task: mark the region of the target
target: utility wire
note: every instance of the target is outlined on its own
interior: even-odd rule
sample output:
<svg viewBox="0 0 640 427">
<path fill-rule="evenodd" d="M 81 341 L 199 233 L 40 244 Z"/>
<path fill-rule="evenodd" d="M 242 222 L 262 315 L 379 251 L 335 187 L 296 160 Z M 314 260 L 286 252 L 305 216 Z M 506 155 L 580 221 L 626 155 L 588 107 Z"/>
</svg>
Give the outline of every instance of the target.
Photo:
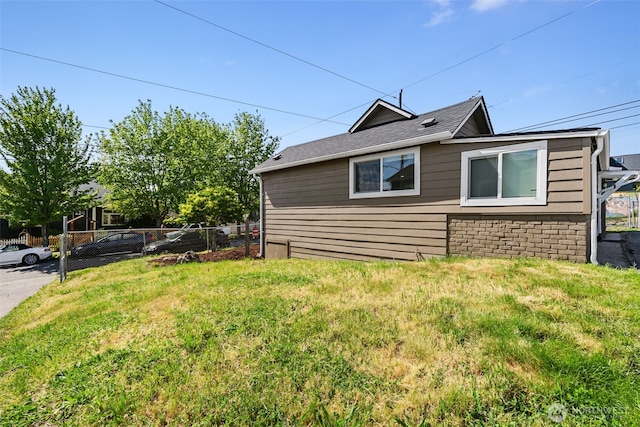
<svg viewBox="0 0 640 427">
<path fill-rule="evenodd" d="M 272 111 L 311 119 L 315 120 L 328 121 L 332 123 L 348 126 L 348 124 L 293 112 L 252 103 L 236 100 L 206 93 L 165 84 L 142 79 L 88 67 L 80 65 L 62 61 L 44 57 L 31 54 L 1 47 L 0 50 L 37 59 L 64 65 L 111 76 L 138 82 L 179 91 L 207 97 L 234 103 Z"/>
<path fill-rule="evenodd" d="M 550 89 L 567 84 L 572 82 L 597 73 L 597 71 L 593 71 L 576 76 L 572 77 L 563 81 L 556 83 L 546 89 Z M 493 104 L 488 106 L 488 108 L 495 108 L 500 105 L 519 99 L 524 98 L 528 95 L 523 94 L 518 96 L 507 99 Z M 605 70 L 619 66 L 630 60 L 625 60 L 612 65 L 603 69 Z M 637 61 L 632 59 L 629 61 L 634 61 L 634 65 Z"/>
<path fill-rule="evenodd" d="M 260 41 L 247 36 L 208 20 L 179 8 L 159 0 L 153 0 L 157 3 L 172 9 L 183 14 L 215 27 L 256 44 L 303 63 L 310 66 L 331 74 L 345 80 L 378 93 L 384 96 L 394 96 L 379 90 L 353 79 L 306 60 Z"/>
<path fill-rule="evenodd" d="M 623 120 L 629 118 L 636 117 L 640 116 L 640 114 L 634 114 L 636 115 L 631 115 L 614 119 L 609 120 L 595 123 L 590 124 L 585 126 L 586 127 L 590 127 L 598 125 L 605 123 L 608 123 Z"/>
<path fill-rule="evenodd" d="M 571 11 L 559 17 L 533 28 L 511 39 L 463 60 L 437 72 L 404 86 L 403 89 L 413 86 L 422 82 L 473 60 L 488 53 L 498 49 L 506 45 L 526 36 L 550 25 L 567 17 L 591 6 L 601 1 L 602 0 L 595 0 L 586 5 Z"/>
<path fill-rule="evenodd" d="M 614 127 L 609 128 L 610 130 L 622 128 L 636 125 L 640 124 L 640 122 L 634 122 L 632 123 L 631 123 Z"/>
<path fill-rule="evenodd" d="M 402 88 L 390 93 L 397 93 L 399 90 L 414 86 L 427 80 L 444 73 L 484 55 L 522 38 L 576 13 L 602 1 L 600 0 L 595 0 L 587 4 L 564 14 L 552 20 L 542 24 L 516 36 L 509 40 L 481 52 L 456 63 L 443 69 L 402 87 Z M 290 135 L 297 132 L 315 125 L 342 115 L 347 113 L 362 106 L 361 105 L 331 116 L 327 120 L 322 120 L 312 124 L 285 134 Z M 367 105 L 374 101 L 370 102 L 362 105 Z M 391 96 L 389 93 L 385 96 Z"/>
<path fill-rule="evenodd" d="M 85 127 L 94 128 L 107 130 L 111 128 L 108 127 L 93 125 L 87 125 L 83 124 L 82 127 Z"/>
<path fill-rule="evenodd" d="M 506 133 L 513 133 L 527 130 L 533 128 L 542 128 L 564 123 L 595 117 L 621 111 L 637 108 L 640 106 L 628 107 L 602 113 L 590 115 L 587 114 L 595 113 L 623 106 L 640 102 L 640 100 L 636 100 L 624 103 L 577 114 L 539 123 L 507 131 Z"/>
</svg>

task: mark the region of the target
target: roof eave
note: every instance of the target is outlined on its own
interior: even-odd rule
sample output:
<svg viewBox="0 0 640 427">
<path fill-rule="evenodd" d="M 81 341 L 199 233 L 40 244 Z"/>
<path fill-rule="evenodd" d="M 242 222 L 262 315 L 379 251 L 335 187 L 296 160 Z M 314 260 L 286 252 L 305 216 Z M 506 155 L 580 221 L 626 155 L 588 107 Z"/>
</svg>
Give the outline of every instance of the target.
<svg viewBox="0 0 640 427">
<path fill-rule="evenodd" d="M 378 145 L 324 156 L 293 162 L 261 168 L 252 169 L 249 173 L 253 174 L 257 174 L 306 165 L 333 160 L 357 156 L 370 154 L 420 145 L 428 143 L 447 140 L 452 138 L 453 134 L 449 131 L 445 131 L 437 133 Z"/>
<path fill-rule="evenodd" d="M 530 141 L 537 140 L 560 139 L 570 137 L 591 137 L 604 136 L 609 134 L 609 131 L 597 130 L 590 130 L 592 131 L 570 132 L 548 133 L 513 135 L 506 135 L 502 136 L 498 135 L 479 136 L 479 137 L 460 138 L 443 141 L 440 143 L 445 144 L 463 144 L 472 143 L 495 142 L 504 142 L 528 140 Z"/>
</svg>

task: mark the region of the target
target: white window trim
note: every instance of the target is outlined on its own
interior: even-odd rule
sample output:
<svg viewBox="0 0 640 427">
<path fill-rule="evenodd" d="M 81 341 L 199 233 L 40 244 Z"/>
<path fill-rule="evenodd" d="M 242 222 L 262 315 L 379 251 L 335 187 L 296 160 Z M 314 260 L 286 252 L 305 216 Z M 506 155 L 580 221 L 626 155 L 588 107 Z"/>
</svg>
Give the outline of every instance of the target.
<svg viewBox="0 0 640 427">
<path fill-rule="evenodd" d="M 115 216 L 123 216 L 123 214 L 121 213 L 109 210 L 103 210 L 102 213 L 102 225 L 105 226 L 113 226 L 124 225 L 127 223 L 125 222 L 115 222 L 111 220 Z"/>
<path fill-rule="evenodd" d="M 512 206 L 543 205 L 547 205 L 547 140 L 543 140 L 533 142 L 497 147 L 491 147 L 483 149 L 461 152 L 461 193 L 460 202 L 461 206 Z M 536 197 L 504 198 L 472 198 L 468 197 L 469 192 L 470 160 L 478 158 L 498 156 L 499 160 L 499 170 L 498 179 L 499 189 L 501 188 L 502 172 L 502 167 L 501 162 L 502 154 L 531 150 L 537 149 L 537 192 Z"/>
<path fill-rule="evenodd" d="M 378 153 L 349 159 L 349 199 L 355 199 L 390 197 L 413 196 L 420 195 L 420 146 L 414 148 Z M 355 181 L 354 164 L 365 161 L 401 155 L 406 154 L 414 154 L 414 189 L 407 190 L 385 191 L 358 193 L 355 192 Z M 383 178 L 382 169 L 379 177 Z M 382 190 L 382 181 L 379 186 Z M 380 162 L 381 168 L 383 162 Z"/>
</svg>

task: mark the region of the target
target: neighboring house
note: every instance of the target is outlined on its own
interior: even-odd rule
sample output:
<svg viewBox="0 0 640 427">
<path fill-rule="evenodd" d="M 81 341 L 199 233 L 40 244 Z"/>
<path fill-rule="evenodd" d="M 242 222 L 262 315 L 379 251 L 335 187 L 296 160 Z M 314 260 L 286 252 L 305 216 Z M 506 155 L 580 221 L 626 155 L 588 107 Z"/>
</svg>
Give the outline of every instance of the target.
<svg viewBox="0 0 640 427">
<path fill-rule="evenodd" d="M 69 231 L 85 231 L 103 229 L 115 229 L 122 228 L 127 224 L 123 214 L 113 211 L 104 206 L 105 197 L 108 190 L 97 182 L 91 181 L 90 183 L 80 186 L 81 190 L 90 189 L 97 192 L 97 205 L 88 209 L 70 214 L 68 216 L 68 227 Z M 4 238 L 15 237 L 23 226 L 12 227 L 8 220 L 0 218 L 0 238 Z M 49 224 L 51 230 L 62 230 L 62 220 L 60 220 Z M 39 226 L 34 226 L 31 231 L 36 235 L 40 235 Z"/>
<path fill-rule="evenodd" d="M 287 148 L 251 171 L 260 175 L 261 187 L 262 254 L 268 258 L 287 257 L 364 260 L 387 259 L 413 260 L 431 256 L 461 255 L 511 257 L 527 256 L 580 262 L 595 261 L 601 219 L 600 210 L 606 196 L 600 186 L 604 179 L 637 180 L 637 175 L 624 178 L 619 171 L 609 171 L 609 131 L 594 128 L 495 135 L 483 97 L 479 97 L 418 116 L 381 100 L 376 101 L 347 133 Z"/>
<path fill-rule="evenodd" d="M 606 216 L 609 218 L 618 218 L 621 225 L 640 227 L 639 207 L 640 205 L 640 192 L 633 183 L 622 186 L 607 199 L 606 206 Z M 610 167 L 611 170 L 625 171 L 635 171 L 640 170 L 640 154 L 627 154 L 620 156 L 615 156 L 611 158 Z"/>
<path fill-rule="evenodd" d="M 9 226 L 9 221 L 3 218 L 0 218 L 0 238 L 4 239 L 9 238 L 10 229 Z"/>
<path fill-rule="evenodd" d="M 74 213 L 68 220 L 68 226 L 70 231 L 85 231 L 101 229 L 116 229 L 121 228 L 127 224 L 124 215 L 115 211 L 109 209 L 104 205 L 105 197 L 108 191 L 105 187 L 92 180 L 89 184 L 83 185 L 79 188 L 82 190 L 90 189 L 97 192 L 97 205 L 89 209 Z"/>
</svg>

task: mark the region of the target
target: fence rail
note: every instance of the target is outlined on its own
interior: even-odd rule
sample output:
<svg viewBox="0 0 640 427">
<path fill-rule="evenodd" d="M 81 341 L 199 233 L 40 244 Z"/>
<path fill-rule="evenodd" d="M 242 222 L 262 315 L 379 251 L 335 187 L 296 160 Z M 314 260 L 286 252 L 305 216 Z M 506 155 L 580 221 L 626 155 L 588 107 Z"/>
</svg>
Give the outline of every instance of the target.
<svg viewBox="0 0 640 427">
<path fill-rule="evenodd" d="M 70 248 L 81 244 L 93 242 L 112 233 L 127 231 L 131 231 L 139 233 L 149 233 L 156 240 L 160 240 L 164 238 L 168 232 L 181 230 L 178 228 L 146 228 L 144 229 L 121 229 L 105 230 L 75 231 L 69 232 L 69 236 L 68 247 Z M 38 247 L 43 245 L 43 238 L 34 236 L 28 234 L 18 238 L 6 239 L 0 239 L 0 246 L 8 244 L 26 244 L 33 247 Z M 224 230 L 226 234 L 230 235 L 245 234 L 245 224 L 232 224 L 217 228 Z M 60 246 L 60 235 L 51 235 L 49 238 L 49 248 L 53 251 L 57 251 Z M 260 224 L 251 222 L 249 228 L 249 233 L 255 232 Z"/>
<path fill-rule="evenodd" d="M 43 245 L 43 237 L 38 237 L 32 236 L 27 234 L 27 235 L 16 238 L 8 239 L 0 239 L 0 246 L 11 244 L 25 244 L 34 247 L 39 247 Z M 59 241 L 60 237 L 56 235 L 57 236 L 49 236 L 49 247 L 52 251 L 58 249 L 59 245 Z"/>
<path fill-rule="evenodd" d="M 148 228 L 81 231 L 70 231 L 60 236 L 59 247 L 63 249 L 60 255 L 60 265 L 61 281 L 65 278 L 67 272 L 85 268 L 94 267 L 110 263 L 147 255 L 157 255 L 167 253 L 182 253 L 192 250 L 196 252 L 208 250 L 214 251 L 229 247 L 240 246 L 247 243 L 247 238 L 241 236 L 244 232 L 249 241 L 259 239 L 257 224 L 251 224 L 246 234 L 244 225 L 229 225 L 221 227 L 194 227 L 187 230 L 176 228 Z M 58 245 L 58 237 L 49 244 Z"/>
<path fill-rule="evenodd" d="M 28 244 L 27 241 L 27 236 L 22 236 L 22 237 L 10 239 L 0 239 L 0 246 L 3 246 L 9 244 Z"/>
<path fill-rule="evenodd" d="M 30 246 L 35 247 L 43 246 L 43 237 L 35 237 L 28 234 L 26 244 Z M 59 244 L 60 236 L 56 235 L 51 235 L 53 236 L 49 236 L 49 240 L 48 247 L 53 251 L 59 249 Z"/>
</svg>

